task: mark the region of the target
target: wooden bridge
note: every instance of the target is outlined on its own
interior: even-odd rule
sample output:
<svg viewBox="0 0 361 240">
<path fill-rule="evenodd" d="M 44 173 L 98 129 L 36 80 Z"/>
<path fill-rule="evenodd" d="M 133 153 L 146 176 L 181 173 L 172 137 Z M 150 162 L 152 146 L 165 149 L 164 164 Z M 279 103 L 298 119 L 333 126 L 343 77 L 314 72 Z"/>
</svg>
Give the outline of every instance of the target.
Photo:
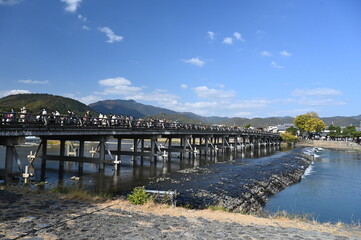
<svg viewBox="0 0 361 240">
<path fill-rule="evenodd" d="M 14 173 L 12 168 L 14 161 L 20 161 L 15 146 L 25 142 L 25 138 L 31 136 L 39 137 L 41 141 L 36 152 L 28 155 L 29 165 L 41 152 L 41 162 L 42 174 L 41 179 L 45 178 L 46 161 L 59 161 L 59 172 L 63 171 L 65 161 L 78 162 L 79 172 L 83 172 L 83 163 L 96 163 L 100 172 L 104 171 L 105 164 L 114 164 L 115 169 L 119 169 L 122 155 L 140 156 L 142 160 L 146 158 L 152 161 L 157 161 L 158 156 L 162 156 L 165 161 L 170 158 L 172 152 L 178 152 L 181 159 L 187 154 L 194 157 L 197 153 L 206 154 L 216 151 L 242 151 L 248 148 L 259 148 L 279 144 L 281 140 L 279 134 L 241 128 L 233 126 L 213 126 L 170 123 L 158 120 L 147 121 L 143 120 L 129 120 L 113 118 L 94 118 L 88 119 L 71 116 L 37 116 L 28 114 L 14 115 L 9 119 L 9 113 L 0 113 L 2 117 L 0 125 L 0 145 L 6 146 L 5 165 L 0 174 L 6 179 Z M 48 140 L 60 140 L 60 151 L 58 155 L 48 155 L 47 150 Z M 93 157 L 86 157 L 84 151 L 85 140 L 99 143 L 97 148 L 93 150 Z M 77 141 L 79 145 L 78 149 L 72 154 L 66 154 L 65 147 L 65 141 Z M 131 151 L 122 149 L 122 143 L 125 139 L 134 142 Z M 110 150 L 106 148 L 108 140 L 117 141 L 117 150 Z M 106 160 L 106 154 L 110 155 L 112 160 Z M 145 141 L 150 141 L 150 146 L 145 146 Z M 165 140 L 160 145 L 160 139 Z"/>
</svg>

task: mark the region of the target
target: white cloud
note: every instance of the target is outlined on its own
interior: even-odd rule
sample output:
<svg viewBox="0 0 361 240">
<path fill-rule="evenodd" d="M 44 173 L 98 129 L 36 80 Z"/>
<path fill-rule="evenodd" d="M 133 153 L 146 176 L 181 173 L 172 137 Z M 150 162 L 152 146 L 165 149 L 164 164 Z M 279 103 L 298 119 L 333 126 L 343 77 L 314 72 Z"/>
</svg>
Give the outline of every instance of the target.
<svg viewBox="0 0 361 240">
<path fill-rule="evenodd" d="M 243 39 L 241 34 L 237 32 L 234 32 L 233 37 L 234 35 L 235 39 L 239 40 L 244 42 L 246 40 Z"/>
<path fill-rule="evenodd" d="M 316 88 L 314 89 L 297 89 L 293 91 L 293 95 L 296 96 L 314 96 L 318 97 L 331 96 L 338 96 L 342 95 L 342 93 L 341 91 L 329 88 Z"/>
<path fill-rule="evenodd" d="M 89 104 L 94 103 L 98 101 L 100 101 L 103 99 L 96 95 L 90 95 L 88 96 L 77 98 L 76 98 L 77 100 L 88 105 Z"/>
<path fill-rule="evenodd" d="M 231 90 L 231 91 L 220 90 L 209 88 L 205 86 L 199 86 L 201 87 L 196 87 L 192 89 L 196 94 L 199 98 L 209 99 L 213 99 L 214 97 L 221 98 L 230 98 L 235 96 L 235 92 Z"/>
<path fill-rule="evenodd" d="M 86 30 L 90 30 L 91 28 L 85 25 L 84 26 L 83 24 L 82 29 Z"/>
<path fill-rule="evenodd" d="M 207 32 L 207 36 L 210 40 L 214 40 L 215 36 L 215 33 L 211 31 L 209 31 Z"/>
<path fill-rule="evenodd" d="M 112 43 L 122 41 L 123 37 L 123 36 L 116 35 L 109 27 L 102 27 L 98 29 L 102 32 L 105 33 L 108 38 L 107 42 L 110 43 Z"/>
<path fill-rule="evenodd" d="M 275 68 L 281 69 L 284 68 L 284 67 L 280 65 L 273 61 L 272 60 L 271 65 L 274 69 Z"/>
<path fill-rule="evenodd" d="M 21 2 L 23 0 L 0 0 L 0 5 L 5 5 L 10 6 L 15 5 Z"/>
<path fill-rule="evenodd" d="M 179 86 L 183 89 L 187 89 L 188 87 L 188 85 L 186 84 L 182 84 Z"/>
<path fill-rule="evenodd" d="M 268 51 L 262 51 L 261 54 L 263 56 L 268 57 L 272 56 L 272 53 Z"/>
<path fill-rule="evenodd" d="M 50 82 L 46 81 L 36 81 L 28 79 L 26 80 L 18 80 L 18 82 L 28 84 L 47 84 Z"/>
<path fill-rule="evenodd" d="M 60 0 L 60 1 L 65 3 L 66 5 L 65 10 L 69 12 L 76 12 L 76 11 L 80 4 L 82 0 Z"/>
<path fill-rule="evenodd" d="M 229 37 L 225 37 L 227 38 L 224 38 L 223 43 L 225 44 L 232 45 L 233 43 L 233 38 Z"/>
<path fill-rule="evenodd" d="M 205 61 L 204 61 L 199 58 L 190 58 L 192 59 L 184 60 L 183 61 L 183 62 L 188 63 L 201 67 L 205 64 Z"/>
<path fill-rule="evenodd" d="M 292 55 L 292 54 L 284 50 L 280 52 L 280 56 L 281 55 L 285 57 L 293 56 Z"/>
<path fill-rule="evenodd" d="M 177 100 L 178 96 L 170 93 L 166 90 L 160 89 L 156 89 L 153 91 L 145 93 L 141 87 L 133 86 L 132 82 L 122 77 L 115 78 L 111 78 L 105 79 L 98 81 L 100 86 L 106 88 L 101 92 L 95 92 L 95 95 L 107 95 L 120 96 L 125 99 L 141 100 L 146 101 L 153 102 L 157 102 L 158 104 L 169 105 L 174 105 L 178 104 Z M 97 96 L 88 96 L 88 98 L 94 101 L 94 99 L 101 99 Z M 90 101 L 86 99 L 82 101 Z"/>
<path fill-rule="evenodd" d="M 84 16 L 80 14 L 78 15 L 78 19 L 79 19 L 84 22 L 88 21 L 86 20 L 88 19 Z"/>
<path fill-rule="evenodd" d="M 110 78 L 101 80 L 98 82 L 101 86 L 106 87 L 103 92 L 99 92 L 96 94 L 106 95 L 110 94 L 119 95 L 135 95 L 141 91 L 141 88 L 139 87 L 132 86 L 132 82 L 122 77 L 118 77 L 116 78 Z"/>
<path fill-rule="evenodd" d="M 9 90 L 0 92 L 0 97 L 4 97 L 9 95 L 20 94 L 24 94 L 31 93 L 31 92 L 27 90 L 23 90 L 16 89 L 12 90 Z"/>
<path fill-rule="evenodd" d="M 329 88 L 316 88 L 312 89 L 297 89 L 292 92 L 293 96 L 299 97 L 297 98 L 299 99 L 295 99 L 295 102 L 300 105 L 309 106 L 339 106 L 344 105 L 347 103 L 345 101 L 337 99 L 336 98 L 342 95 L 341 91 Z"/>
</svg>

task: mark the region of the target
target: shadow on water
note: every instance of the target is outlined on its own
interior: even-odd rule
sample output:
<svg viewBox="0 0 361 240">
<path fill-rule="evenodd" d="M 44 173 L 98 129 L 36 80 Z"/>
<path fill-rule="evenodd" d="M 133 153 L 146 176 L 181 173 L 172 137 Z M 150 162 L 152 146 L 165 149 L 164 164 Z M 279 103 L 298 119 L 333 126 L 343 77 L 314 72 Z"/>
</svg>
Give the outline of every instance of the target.
<svg viewBox="0 0 361 240">
<path fill-rule="evenodd" d="M 121 161 L 120 170 L 116 172 L 113 165 L 106 165 L 104 173 L 99 173 L 97 164 L 88 163 L 84 163 L 82 173 L 78 172 L 78 163 L 72 162 L 65 162 L 63 174 L 59 174 L 59 162 L 48 160 L 45 174 L 47 183 L 44 188 L 53 188 L 59 185 L 78 185 L 87 190 L 93 192 L 106 192 L 118 194 L 126 193 L 132 190 L 134 187 L 147 185 L 152 179 L 176 172 L 180 170 L 218 163 L 239 161 L 243 159 L 255 159 L 273 155 L 280 150 L 278 146 L 258 149 L 228 153 L 220 151 L 206 154 L 202 153 L 195 156 L 186 154 L 182 159 L 179 153 L 172 153 L 169 158 L 158 157 L 158 161 L 152 162 L 146 157 L 138 157 L 134 160 L 129 156 L 122 156 Z M 31 151 L 35 152 L 37 148 L 36 144 L 31 146 L 18 146 L 17 151 L 22 162 L 23 166 L 29 164 L 26 157 Z M 41 155 L 34 161 L 35 175 L 33 179 L 36 182 L 40 182 L 41 168 Z M 96 143 L 87 142 L 85 145 L 85 157 L 91 157 L 90 151 L 96 147 Z M 58 155 L 60 151 L 60 145 L 48 145 L 48 154 Z M 4 167 L 5 148 L 0 146 L 0 168 Z M 109 144 L 109 150 L 116 150 L 116 144 Z M 131 148 L 131 142 L 124 144 L 126 150 Z M 14 163 L 13 170 L 18 172 L 16 163 Z M 72 176 L 79 177 L 79 180 L 71 180 Z M 111 157 L 107 156 L 108 160 Z"/>
</svg>

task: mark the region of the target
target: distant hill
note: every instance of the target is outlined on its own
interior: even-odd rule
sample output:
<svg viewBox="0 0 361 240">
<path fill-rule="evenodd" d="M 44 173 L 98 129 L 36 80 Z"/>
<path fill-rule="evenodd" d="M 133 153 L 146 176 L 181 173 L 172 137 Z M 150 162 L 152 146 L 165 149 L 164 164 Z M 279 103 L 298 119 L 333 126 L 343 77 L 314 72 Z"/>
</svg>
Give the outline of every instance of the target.
<svg viewBox="0 0 361 240">
<path fill-rule="evenodd" d="M 264 127 L 268 126 L 288 123 L 292 123 L 295 118 L 289 117 L 251 118 L 253 119 L 235 117 L 231 118 L 214 116 L 210 117 L 205 117 L 189 112 L 178 112 L 167 109 L 139 103 L 133 100 L 107 100 L 94 103 L 88 106 L 76 100 L 65 97 L 46 94 L 18 94 L 4 97 L 0 99 L 0 111 L 9 111 L 13 108 L 15 111 L 19 111 L 21 107 L 25 106 L 28 110 L 28 112 L 39 113 L 41 108 L 46 108 L 49 112 L 57 110 L 62 114 L 67 114 L 68 109 L 75 112 L 76 115 L 83 116 L 86 111 L 90 111 L 93 116 L 97 116 L 100 112 L 104 114 L 120 114 L 132 116 L 138 118 L 155 117 L 161 119 L 166 119 L 170 121 L 177 121 L 181 123 L 200 124 L 198 123 L 211 124 L 219 124 L 243 126 L 249 124 L 254 127 Z M 320 118 L 328 125 L 347 126 L 351 125 L 360 127 L 361 115 L 348 117 L 341 116 Z"/>
<path fill-rule="evenodd" d="M 332 123 L 337 126 L 347 126 L 351 125 L 359 127 L 361 123 L 361 115 L 357 115 L 359 116 L 346 117 L 342 116 L 330 117 L 321 118 L 324 122 L 328 126 L 332 124 Z"/>
<path fill-rule="evenodd" d="M 156 115 L 162 113 L 169 114 L 173 114 L 177 113 L 177 112 L 163 108 L 156 107 L 149 105 L 145 105 L 137 102 L 133 100 L 106 100 L 102 101 L 99 101 L 95 103 L 90 104 L 89 107 L 96 111 L 100 113 L 107 114 L 121 114 L 131 116 L 138 118 L 142 118 L 146 116 L 151 116 Z"/>
<path fill-rule="evenodd" d="M 76 100 L 70 98 L 59 96 L 52 95 L 48 94 L 18 94 L 7 96 L 0 99 L 0 111 L 10 111 L 12 108 L 16 111 L 20 111 L 20 108 L 26 106 L 28 113 L 39 113 L 41 108 L 45 108 L 50 114 L 52 110 L 53 111 L 58 110 L 62 114 L 66 115 L 68 110 L 74 111 L 77 116 L 83 116 L 86 111 L 90 111 L 94 117 L 97 113 L 86 105 Z"/>
<path fill-rule="evenodd" d="M 170 121 L 177 121 L 181 123 L 186 123 L 197 124 L 201 123 L 212 124 L 221 124 L 243 126 L 249 124 L 254 127 L 264 127 L 274 125 L 279 125 L 287 123 L 293 123 L 294 118 L 289 116 L 285 117 L 254 118 L 253 119 L 233 117 L 233 118 L 213 116 L 211 117 L 205 117 L 189 112 L 178 112 L 167 109 L 139 103 L 133 100 L 107 100 L 101 101 L 89 105 L 93 110 L 107 114 L 113 113 L 114 114 L 120 114 L 133 116 L 137 118 L 153 117 L 161 119 L 166 119 Z M 361 115 L 357 116 L 351 117 L 334 117 L 320 118 L 326 123 L 324 124 L 329 125 L 333 122 L 335 125 L 342 126 L 347 126 L 351 124 L 359 127 L 361 119 Z"/>
</svg>

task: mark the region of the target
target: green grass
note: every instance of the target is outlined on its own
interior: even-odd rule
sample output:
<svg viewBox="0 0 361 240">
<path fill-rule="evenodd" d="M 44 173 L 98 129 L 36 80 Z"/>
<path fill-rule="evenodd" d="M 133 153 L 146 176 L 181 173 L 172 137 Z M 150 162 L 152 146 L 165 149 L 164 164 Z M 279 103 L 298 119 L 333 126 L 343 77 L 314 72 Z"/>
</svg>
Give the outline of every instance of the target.
<svg viewBox="0 0 361 240">
<path fill-rule="evenodd" d="M 215 206 L 213 205 L 211 205 L 207 208 L 213 211 L 222 211 L 229 212 L 229 210 L 228 209 L 224 207 L 219 205 Z"/>
<path fill-rule="evenodd" d="M 60 185 L 50 190 L 51 192 L 56 193 L 63 194 L 65 198 L 83 201 L 105 201 L 110 199 L 113 198 L 113 195 L 109 193 L 92 193 L 73 185 L 68 186 L 64 186 Z"/>
</svg>

